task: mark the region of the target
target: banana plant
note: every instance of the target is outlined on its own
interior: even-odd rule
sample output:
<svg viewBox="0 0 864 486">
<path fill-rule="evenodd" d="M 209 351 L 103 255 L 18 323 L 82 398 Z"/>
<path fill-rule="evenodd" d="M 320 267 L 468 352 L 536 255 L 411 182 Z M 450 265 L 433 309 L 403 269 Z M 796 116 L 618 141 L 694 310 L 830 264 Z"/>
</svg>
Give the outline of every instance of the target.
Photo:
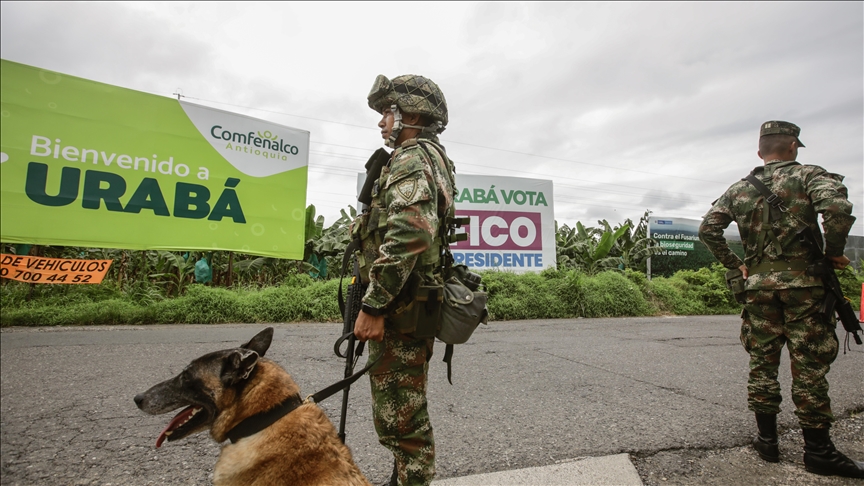
<svg viewBox="0 0 864 486">
<path fill-rule="evenodd" d="M 659 243 L 648 235 L 647 228 L 649 213 L 646 211 L 632 231 L 628 231 L 617 240 L 615 248 L 614 247 L 611 253 L 621 258 L 623 267 L 645 272 L 647 268 L 646 264 L 647 258 L 662 251 Z M 633 225 L 632 221 L 628 218 L 624 223 L 632 227 Z"/>
<path fill-rule="evenodd" d="M 315 242 L 320 239 L 324 228 L 325 219 L 323 215 L 316 216 L 316 210 L 315 206 L 310 204 L 306 210 L 305 226 L 304 239 L 305 243 L 304 260 L 308 260 L 312 253 L 314 248 Z"/>
<path fill-rule="evenodd" d="M 148 276 L 152 279 L 157 279 L 157 284 L 165 287 L 166 295 L 173 295 L 177 296 L 181 295 L 192 280 L 196 260 L 189 252 L 185 256 L 168 251 L 158 250 L 155 254 L 151 254 L 151 262 L 156 271 Z"/>
<path fill-rule="evenodd" d="M 626 224 L 616 229 L 611 229 L 605 221 L 601 221 L 606 230 L 592 227 L 587 228 L 578 221 L 573 229 L 564 224 L 559 228 L 556 221 L 556 238 L 558 262 L 559 268 L 572 268 L 579 269 L 589 274 L 594 274 L 603 270 L 618 268 L 621 262 L 620 256 L 609 255 L 620 237 L 629 231 L 630 226 Z"/>
<path fill-rule="evenodd" d="M 343 253 L 346 247 L 350 242 L 349 226 L 356 216 L 356 209 L 349 207 L 350 214 L 343 209 L 340 210 L 341 216 L 336 222 L 322 231 L 319 239 L 314 246 L 314 252 L 320 256 L 337 256 Z"/>
<path fill-rule="evenodd" d="M 312 226 L 315 215 L 314 205 L 307 208 L 307 235 L 315 235 L 307 240 L 304 256 L 304 261 L 310 265 L 309 274 L 314 278 L 328 278 L 329 274 L 328 269 L 334 266 L 338 268 L 347 246 L 350 242 L 349 228 L 351 223 L 356 217 L 356 210 L 353 206 L 349 206 L 347 212 L 344 208 L 340 210 L 340 218 L 325 229 L 323 216 L 319 216 Z"/>
</svg>

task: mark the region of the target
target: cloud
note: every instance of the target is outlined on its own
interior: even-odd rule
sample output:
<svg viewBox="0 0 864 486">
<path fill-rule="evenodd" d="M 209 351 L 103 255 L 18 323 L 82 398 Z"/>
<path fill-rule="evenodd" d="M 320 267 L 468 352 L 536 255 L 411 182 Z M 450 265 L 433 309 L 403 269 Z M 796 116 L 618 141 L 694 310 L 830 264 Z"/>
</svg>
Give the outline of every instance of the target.
<svg viewBox="0 0 864 486">
<path fill-rule="evenodd" d="M 213 63 L 213 48 L 201 43 L 184 31 L 166 29 L 159 18 L 151 14 L 134 11 L 121 4 L 107 3 L 36 3 L 2 2 L 2 18 L 15 21 L 4 21 L 0 32 L 3 58 L 114 84 L 142 86 L 164 92 L 167 80 L 179 80 L 189 76 L 198 76 Z"/>
<path fill-rule="evenodd" d="M 864 148 L 860 142 L 864 125 L 864 6 L 859 2 L 660 3 L 508 2 L 406 3 L 399 6 L 398 28 L 386 17 L 392 6 L 386 3 L 19 3 L 3 2 L 0 52 L 4 58 L 118 85 L 167 95 L 179 86 L 188 96 L 228 103 L 212 105 L 312 132 L 310 186 L 327 185 L 327 191 L 309 192 L 310 202 L 334 206 L 333 215 L 353 201 L 354 185 L 350 172 L 362 168 L 363 158 L 380 145 L 375 116 L 364 99 L 375 75 L 424 74 L 439 83 L 448 101 L 452 121 L 442 138 L 462 174 L 484 173 L 554 180 L 558 222 L 639 217 L 647 208 L 696 219 L 724 189 L 762 162 L 755 156 L 759 124 L 770 119 L 786 119 L 801 126 L 806 147 L 799 158 L 845 175 L 858 220 L 852 234 L 864 234 Z"/>
</svg>

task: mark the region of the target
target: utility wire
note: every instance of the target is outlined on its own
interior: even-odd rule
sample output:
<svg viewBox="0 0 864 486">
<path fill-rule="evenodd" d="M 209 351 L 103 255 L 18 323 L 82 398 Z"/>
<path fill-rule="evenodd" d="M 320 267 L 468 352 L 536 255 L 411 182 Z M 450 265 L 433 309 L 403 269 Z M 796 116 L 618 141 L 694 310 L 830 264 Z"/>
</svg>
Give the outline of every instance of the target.
<svg viewBox="0 0 864 486">
<path fill-rule="evenodd" d="M 544 176 L 556 179 L 556 187 L 564 187 L 597 192 L 602 192 L 626 195 L 653 197 L 662 198 L 672 200 L 680 200 L 680 197 L 675 197 L 674 194 L 706 200 L 711 198 L 703 195 L 675 192 L 668 192 L 669 196 L 647 196 L 643 194 L 639 194 L 595 188 L 558 183 L 557 180 L 564 179 L 606 185 L 612 185 L 617 188 L 628 188 L 640 190 L 651 190 L 649 189 L 621 184 L 613 184 L 593 181 L 577 178 L 555 175 L 555 176 L 514 169 L 508 169 L 466 162 L 459 162 L 459 167 L 467 166 L 493 169 L 499 171 L 504 171 L 535 176 Z M 363 158 L 348 155 L 314 151 L 309 150 L 316 155 L 337 158 L 343 158 L 349 160 L 363 160 Z M 332 167 L 336 170 L 341 169 L 336 167 L 320 164 L 313 164 L 317 167 Z M 340 146 L 346 148 L 358 148 L 356 147 Z"/>
<path fill-rule="evenodd" d="M 653 172 L 614 167 L 602 164 L 597 164 L 497 148 L 451 140 L 446 141 L 450 143 L 526 156 L 614 169 L 653 175 L 658 175 Z M 282 112 L 192 97 L 184 96 L 185 98 L 253 110 L 335 124 L 376 131 L 376 129 L 365 126 Z M 478 164 L 463 162 L 459 165 L 471 166 L 511 172 L 552 177 L 556 179 L 567 179 L 600 184 L 610 184 L 569 177 L 553 176 L 525 171 L 495 167 Z M 350 174 L 338 174 L 343 177 L 356 176 L 357 172 L 348 168 L 343 168 L 324 165 L 309 168 L 316 172 L 331 173 L 319 170 L 324 167 L 329 171 L 350 172 Z M 365 157 L 346 154 L 335 154 L 309 151 L 316 155 L 362 161 Z M 598 201 L 597 199 L 585 198 L 572 198 L 559 194 L 555 196 L 563 202 L 592 201 Z M 645 195 L 602 190 L 606 193 L 612 192 L 618 194 L 640 196 L 658 199 L 678 200 L 673 197 Z M 315 141 L 314 143 L 361 150 L 369 150 L 364 148 Z M 561 186 L 597 192 L 601 190 L 564 184 L 557 184 Z M 673 175 L 668 177 L 674 177 L 702 182 L 719 183 L 716 181 L 712 181 Z M 622 208 L 642 210 L 641 207 L 617 204 Z M 587 205 L 591 207 L 608 209 L 609 205 Z M 618 186 L 644 190 L 644 188 L 614 184 Z M 325 203 L 323 206 L 330 207 L 348 207 Z M 705 198 L 705 196 L 683 193 L 678 193 L 684 195 Z"/>
<path fill-rule="evenodd" d="M 482 145 L 463 142 L 448 139 L 446 143 L 453 143 L 461 145 L 525 156 L 585 165 L 651 175 L 653 176 L 662 175 L 666 177 L 670 177 L 714 184 L 723 184 L 715 180 L 708 180 L 675 175 L 659 174 L 655 172 L 611 166 L 607 164 L 599 164 L 554 157 L 486 146 Z M 313 120 L 328 123 L 330 123 L 375 131 L 379 129 L 366 126 L 312 117 L 277 111 L 234 104 L 223 102 L 192 97 L 184 96 L 184 98 L 236 107 L 288 116 Z"/>
</svg>

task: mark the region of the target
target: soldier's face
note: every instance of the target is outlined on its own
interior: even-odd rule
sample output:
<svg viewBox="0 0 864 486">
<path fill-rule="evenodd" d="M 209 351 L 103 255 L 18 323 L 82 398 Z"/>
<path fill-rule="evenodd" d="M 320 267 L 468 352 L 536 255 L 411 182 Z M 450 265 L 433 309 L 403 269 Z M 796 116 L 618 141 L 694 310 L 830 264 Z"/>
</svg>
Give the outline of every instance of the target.
<svg viewBox="0 0 864 486">
<path fill-rule="evenodd" d="M 378 124 L 378 126 L 381 130 L 381 135 L 384 140 L 388 140 L 391 134 L 393 128 L 394 120 L 394 115 L 392 111 L 388 108 L 383 110 L 381 119 Z"/>
</svg>

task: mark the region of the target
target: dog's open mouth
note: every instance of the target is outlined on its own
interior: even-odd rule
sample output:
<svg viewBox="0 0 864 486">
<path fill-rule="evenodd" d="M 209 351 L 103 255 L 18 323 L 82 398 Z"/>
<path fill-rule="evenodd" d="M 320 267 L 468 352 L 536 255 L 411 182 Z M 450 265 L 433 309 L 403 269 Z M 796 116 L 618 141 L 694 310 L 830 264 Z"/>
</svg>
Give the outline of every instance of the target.
<svg viewBox="0 0 864 486">
<path fill-rule="evenodd" d="M 165 440 L 172 441 L 184 437 L 193 431 L 206 420 L 207 413 L 202 406 L 193 405 L 184 409 L 174 417 L 160 434 L 156 443 L 156 447 L 159 448 Z"/>
</svg>

